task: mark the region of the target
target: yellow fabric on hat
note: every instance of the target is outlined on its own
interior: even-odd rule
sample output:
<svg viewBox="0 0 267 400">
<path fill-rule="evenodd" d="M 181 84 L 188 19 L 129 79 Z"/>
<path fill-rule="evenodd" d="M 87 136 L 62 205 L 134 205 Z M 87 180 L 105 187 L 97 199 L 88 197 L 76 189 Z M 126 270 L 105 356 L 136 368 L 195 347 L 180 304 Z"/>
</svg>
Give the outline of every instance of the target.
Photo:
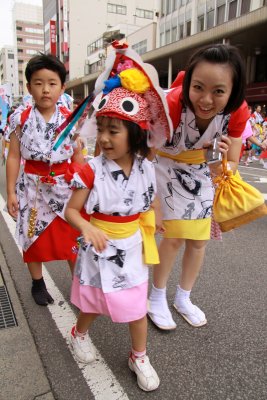
<svg viewBox="0 0 267 400">
<path fill-rule="evenodd" d="M 138 93 L 145 93 L 150 87 L 150 83 L 146 75 L 141 71 L 136 68 L 131 68 L 123 71 L 119 74 L 121 81 L 121 85 L 126 89 L 133 92 Z"/>
</svg>

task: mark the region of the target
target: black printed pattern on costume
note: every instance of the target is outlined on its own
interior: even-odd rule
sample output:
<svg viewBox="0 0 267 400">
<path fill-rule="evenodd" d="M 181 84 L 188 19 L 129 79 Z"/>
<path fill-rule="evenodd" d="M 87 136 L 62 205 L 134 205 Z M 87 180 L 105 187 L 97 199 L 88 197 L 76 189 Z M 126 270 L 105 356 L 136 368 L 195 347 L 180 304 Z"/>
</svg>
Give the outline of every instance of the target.
<svg viewBox="0 0 267 400">
<path fill-rule="evenodd" d="M 172 182 L 167 182 L 166 185 L 167 189 L 170 194 L 170 196 L 166 196 L 165 198 L 165 202 L 169 208 L 173 211 L 175 209 L 171 206 L 170 201 L 172 201 L 173 197 L 173 189 Z"/>
<path fill-rule="evenodd" d="M 128 179 L 128 178 L 125 174 L 123 170 L 120 170 L 116 171 L 112 171 L 111 174 L 113 178 L 119 185 L 122 189 L 125 189 L 127 185 Z"/>
<path fill-rule="evenodd" d="M 38 220 L 35 227 L 35 235 L 38 236 L 45 230 L 48 224 L 47 222 L 40 220 Z"/>
<path fill-rule="evenodd" d="M 184 215 L 183 213 L 182 218 L 185 220 L 191 220 L 192 218 L 192 214 L 195 209 L 195 205 L 194 202 L 190 202 L 192 203 L 188 203 L 184 211 Z"/>
<path fill-rule="evenodd" d="M 119 268 L 123 268 L 126 255 L 126 251 L 121 249 L 116 248 L 116 254 L 112 256 L 108 257 L 106 257 L 106 260 L 111 262 L 118 266 Z"/>
<path fill-rule="evenodd" d="M 144 205 L 143 210 L 148 210 L 150 208 L 151 202 L 152 197 L 154 193 L 154 188 L 152 183 L 148 188 L 148 189 L 149 190 L 142 194 L 143 202 L 144 200 Z"/>
<path fill-rule="evenodd" d="M 60 203 L 59 201 L 52 199 L 51 198 L 48 204 L 51 208 L 52 211 L 56 213 L 58 212 L 62 212 L 62 211 L 64 207 L 64 203 Z"/>
<path fill-rule="evenodd" d="M 101 288 L 101 276 L 99 271 L 97 274 L 93 276 L 90 280 L 89 285 L 94 287 Z"/>
<path fill-rule="evenodd" d="M 128 196 L 124 198 L 124 204 L 128 205 L 126 206 L 131 206 L 133 202 L 134 193 L 136 193 L 132 190 L 128 190 L 126 196 Z"/>
<path fill-rule="evenodd" d="M 184 170 L 183 169 L 173 168 L 176 178 L 179 182 L 183 189 L 193 195 L 196 196 L 201 194 L 201 189 L 202 185 L 201 181 L 198 180 L 194 178 L 191 174 Z"/>
<path fill-rule="evenodd" d="M 114 288 L 123 288 L 127 287 L 126 280 L 125 276 L 121 275 L 120 276 L 114 277 L 112 281 L 115 283 L 111 286 Z"/>
<path fill-rule="evenodd" d="M 197 219 L 202 219 L 211 217 L 212 213 L 212 209 L 213 201 L 209 200 L 207 200 L 201 203 L 201 204 L 203 208 L 201 212 L 198 214 Z"/>
</svg>

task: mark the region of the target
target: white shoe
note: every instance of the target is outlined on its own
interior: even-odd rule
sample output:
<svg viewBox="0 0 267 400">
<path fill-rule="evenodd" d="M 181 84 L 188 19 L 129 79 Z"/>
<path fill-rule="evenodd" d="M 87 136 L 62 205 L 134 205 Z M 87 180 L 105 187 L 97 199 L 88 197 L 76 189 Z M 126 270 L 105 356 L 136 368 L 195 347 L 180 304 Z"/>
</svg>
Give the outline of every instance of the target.
<svg viewBox="0 0 267 400">
<path fill-rule="evenodd" d="M 160 381 L 158 376 L 156 372 L 150 363 L 148 356 L 144 356 L 139 358 L 134 358 L 134 360 L 131 354 L 128 360 L 128 365 L 131 371 L 135 372 L 137 376 L 137 381 L 138 385 L 142 390 L 147 391 L 152 391 L 158 388 Z"/>
<path fill-rule="evenodd" d="M 174 330 L 177 326 L 172 317 L 172 315 L 169 309 L 166 298 L 158 299 L 155 300 L 150 298 L 147 303 L 148 315 L 151 320 L 159 329 L 164 330 Z"/>
<path fill-rule="evenodd" d="M 96 357 L 95 353 L 90 340 L 89 337 L 88 333 L 81 337 L 77 336 L 74 335 L 74 329 L 72 329 L 72 331 L 70 335 L 70 343 L 74 353 L 76 359 L 81 362 L 86 364 L 94 361 Z"/>
<path fill-rule="evenodd" d="M 247 162 L 252 163 L 253 162 L 252 158 L 249 157 L 247 160 Z"/>
<path fill-rule="evenodd" d="M 259 159 L 255 156 L 253 156 L 252 159 L 254 161 L 259 161 Z"/>
<path fill-rule="evenodd" d="M 192 326 L 196 327 L 200 327 L 207 324 L 206 316 L 205 316 L 204 312 L 200 310 L 197 306 L 193 305 L 189 297 L 186 299 L 181 300 L 183 301 L 179 301 L 179 305 L 177 300 L 175 300 L 174 307 L 181 316 Z"/>
</svg>

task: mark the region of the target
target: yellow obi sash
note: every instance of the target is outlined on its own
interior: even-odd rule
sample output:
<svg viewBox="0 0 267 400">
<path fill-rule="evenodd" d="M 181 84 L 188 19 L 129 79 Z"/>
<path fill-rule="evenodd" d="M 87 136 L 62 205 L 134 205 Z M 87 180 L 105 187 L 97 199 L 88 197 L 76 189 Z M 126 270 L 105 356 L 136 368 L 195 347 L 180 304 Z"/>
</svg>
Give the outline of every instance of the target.
<svg viewBox="0 0 267 400">
<path fill-rule="evenodd" d="M 181 163 L 192 164 L 200 164 L 206 162 L 206 160 L 204 156 L 204 152 L 203 148 L 198 150 L 192 150 L 182 151 L 181 153 L 174 155 L 161 151 L 157 151 L 157 155 L 164 157 L 169 158 Z"/>
<path fill-rule="evenodd" d="M 135 233 L 140 229 L 142 234 L 144 253 L 144 260 L 145 264 L 159 264 L 159 257 L 156 243 L 155 238 L 155 217 L 154 210 L 149 210 L 149 211 L 142 213 L 136 215 L 136 219 L 132 221 L 128 222 L 114 222 L 114 217 L 111 216 L 112 221 L 108 220 L 110 216 L 102 214 L 101 214 L 101 219 L 97 219 L 97 213 L 93 214 L 90 219 L 90 223 L 98 228 L 102 230 L 112 239 L 120 239 L 129 237 Z M 124 217 L 116 217 L 116 221 L 123 220 Z M 102 218 L 106 216 L 106 219 Z"/>
</svg>

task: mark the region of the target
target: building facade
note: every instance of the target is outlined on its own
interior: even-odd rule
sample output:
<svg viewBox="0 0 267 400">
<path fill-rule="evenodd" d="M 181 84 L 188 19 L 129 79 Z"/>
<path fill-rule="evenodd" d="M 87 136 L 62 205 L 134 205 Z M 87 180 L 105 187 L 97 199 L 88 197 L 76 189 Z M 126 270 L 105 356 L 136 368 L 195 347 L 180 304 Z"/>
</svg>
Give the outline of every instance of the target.
<svg viewBox="0 0 267 400">
<path fill-rule="evenodd" d="M 12 97 L 14 97 L 15 93 L 15 86 L 14 82 L 15 76 L 15 60 L 14 47 L 8 46 L 6 46 L 1 49 L 0 54 L 0 82 L 1 84 L 5 84 L 9 83 L 11 85 Z"/>
<path fill-rule="evenodd" d="M 15 46 L 15 74 L 14 79 L 15 97 L 20 98 L 27 93 L 26 85 L 25 72 L 26 64 L 34 55 L 44 51 L 44 42 L 43 19 L 42 7 L 30 5 L 29 3 L 26 8 L 24 3 L 15 3 L 13 10 L 13 15 Z"/>
</svg>

